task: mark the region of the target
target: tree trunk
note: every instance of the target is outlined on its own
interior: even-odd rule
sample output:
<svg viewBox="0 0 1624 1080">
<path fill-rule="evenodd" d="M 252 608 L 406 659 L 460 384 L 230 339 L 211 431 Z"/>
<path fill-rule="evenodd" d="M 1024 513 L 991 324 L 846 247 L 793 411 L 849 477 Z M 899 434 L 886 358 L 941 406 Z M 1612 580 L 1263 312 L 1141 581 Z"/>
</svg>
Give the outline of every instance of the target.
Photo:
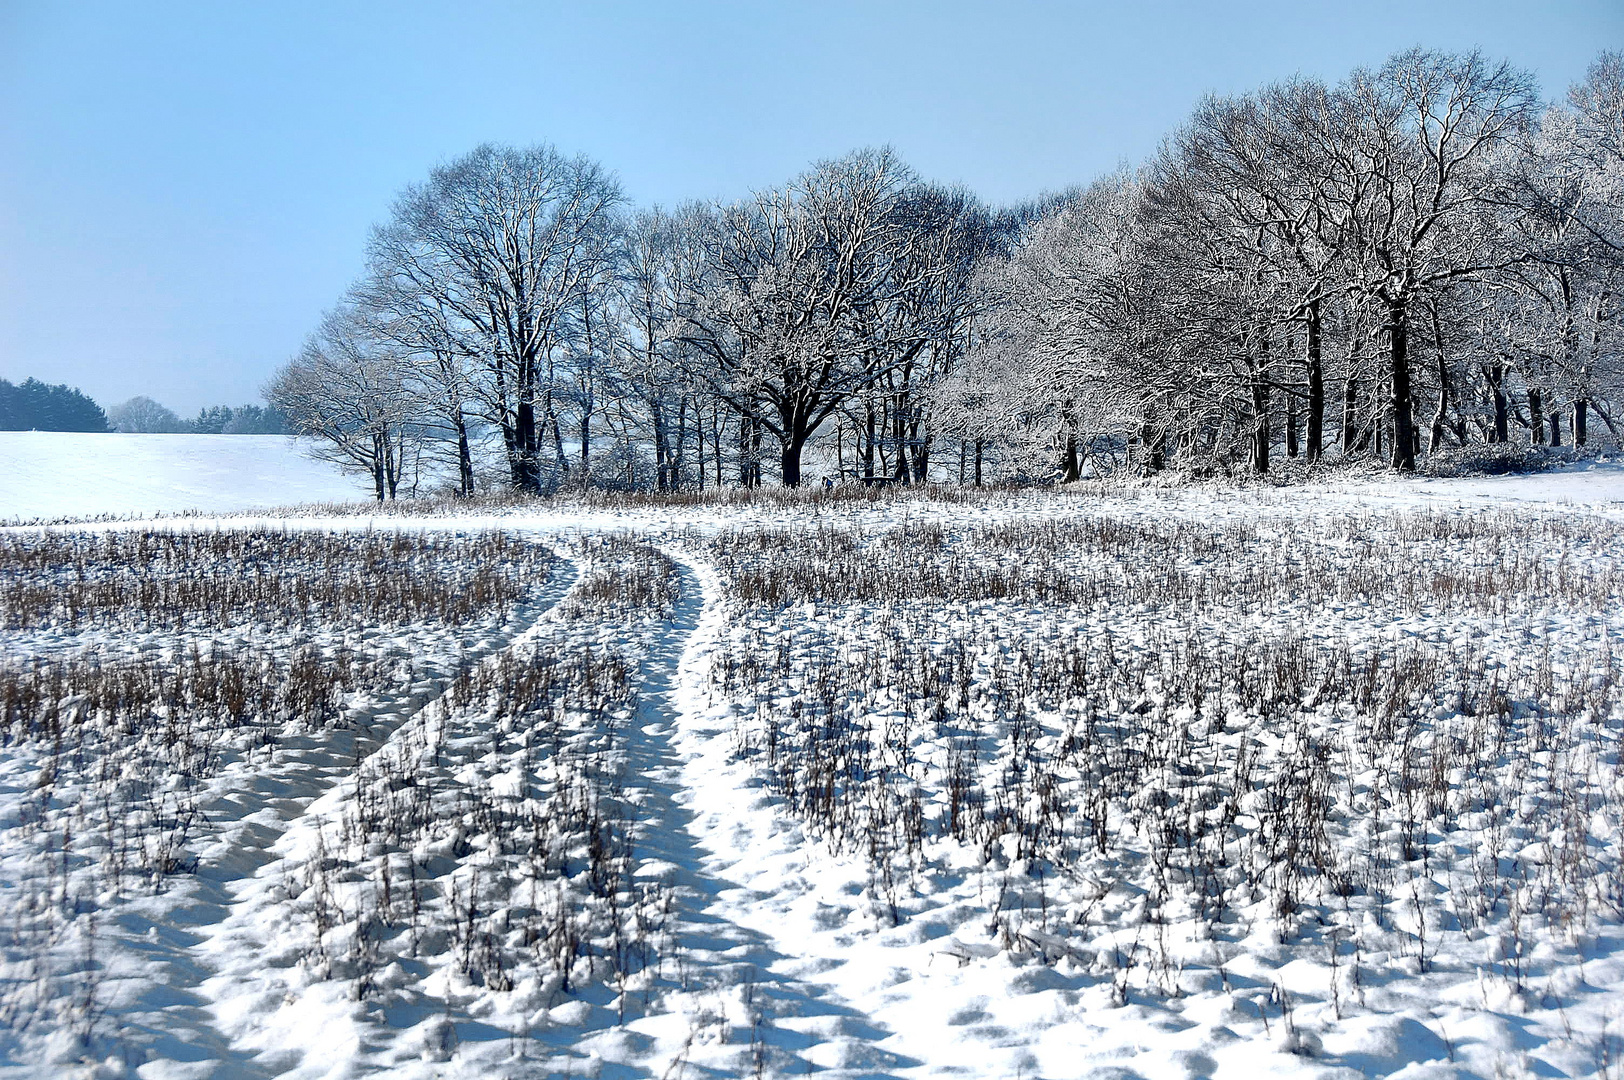
<svg viewBox="0 0 1624 1080">
<path fill-rule="evenodd" d="M 457 436 L 458 467 L 459 473 L 459 496 L 470 497 L 474 494 L 474 474 L 471 459 L 471 452 L 464 415 L 460 407 L 454 414 L 453 419 Z"/>
<path fill-rule="evenodd" d="M 753 422 L 750 427 L 750 436 L 748 466 L 750 471 L 752 487 L 760 487 L 763 483 L 763 476 L 761 456 L 761 450 L 763 438 L 763 431 L 759 422 Z"/>
<path fill-rule="evenodd" d="M 697 399 L 694 404 L 694 426 L 696 457 L 696 467 L 697 489 L 703 493 L 706 486 L 705 468 L 706 454 L 706 437 L 703 424 L 703 405 Z"/>
<path fill-rule="evenodd" d="M 1496 444 L 1506 444 L 1509 440 L 1509 414 L 1508 403 L 1504 388 L 1504 365 L 1497 363 L 1483 368 L 1485 379 L 1489 385 L 1493 410 L 1493 425 L 1491 441 Z"/>
<path fill-rule="evenodd" d="M 749 418 L 741 416 L 739 420 L 739 476 L 741 487 L 752 488 L 760 485 L 761 479 L 759 454 L 761 438 L 758 425 Z"/>
<path fill-rule="evenodd" d="M 792 488 L 800 485 L 802 481 L 802 459 L 804 448 L 813 436 L 816 426 L 810 418 L 809 410 L 804 410 L 799 406 L 781 406 L 779 410 L 780 432 L 780 475 L 783 486 Z M 757 424 L 756 444 L 759 449 L 761 425 Z M 757 483 L 760 484 L 760 467 L 758 463 L 757 468 Z"/>
<path fill-rule="evenodd" d="M 891 425 L 892 430 L 891 434 L 896 458 L 892 476 L 895 481 L 902 484 L 911 484 L 910 465 L 906 442 L 906 408 L 902 403 L 900 395 L 893 399 L 891 407 L 892 416 Z"/>
<path fill-rule="evenodd" d="M 1251 469 L 1256 474 L 1266 474 L 1269 468 L 1270 443 L 1272 437 L 1270 427 L 1270 393 L 1268 385 L 1260 375 L 1254 375 L 1252 386 L 1253 408 L 1254 412 L 1251 436 Z"/>
<path fill-rule="evenodd" d="M 550 395 L 546 423 L 552 434 L 556 467 L 561 476 L 568 476 L 569 464 L 564 451 L 561 430 L 561 419 L 558 413 L 552 409 Z M 539 439 L 536 444 L 533 460 L 538 490 L 540 486 Z"/>
<path fill-rule="evenodd" d="M 660 491 L 668 491 L 673 489 L 669 436 L 662 409 L 657 401 L 650 401 L 650 416 L 656 463 L 656 488 Z"/>
<path fill-rule="evenodd" d="M 590 483 L 591 475 L 591 420 L 595 405 L 595 359 L 590 294 L 582 293 L 582 309 L 585 338 L 585 350 L 581 366 L 577 370 L 577 377 L 581 390 L 579 431 L 580 435 L 579 457 L 583 482 Z"/>
<path fill-rule="evenodd" d="M 1449 405 L 1450 378 L 1443 345 L 1443 331 L 1436 304 L 1429 305 L 1437 366 L 1438 388 L 1438 404 L 1431 423 L 1428 452 L 1435 453 L 1441 449 Z"/>
<path fill-rule="evenodd" d="M 1062 464 L 1062 482 L 1074 482 L 1080 479 L 1080 472 L 1081 462 L 1077 435 L 1073 432 L 1067 435 Z"/>
<path fill-rule="evenodd" d="M 1416 443 L 1413 409 L 1413 397 L 1408 352 L 1408 311 L 1405 301 L 1389 301 L 1388 310 L 1389 349 L 1393 427 L 1392 464 L 1395 469 L 1408 472 L 1415 469 Z"/>
<path fill-rule="evenodd" d="M 781 447 L 781 471 L 782 481 L 785 487 L 798 487 L 801 482 L 801 459 L 806 436 L 799 432 L 783 440 Z"/>
<path fill-rule="evenodd" d="M 373 445 L 372 468 L 375 496 L 377 501 L 381 503 L 385 500 L 386 484 L 384 474 L 384 450 L 382 437 L 374 434 L 372 438 Z"/>
<path fill-rule="evenodd" d="M 712 419 L 712 437 L 714 480 L 714 486 L 719 489 L 723 486 L 723 456 L 722 451 L 723 429 L 723 422 L 721 414 L 722 407 L 719 401 L 713 404 Z"/>
<path fill-rule="evenodd" d="M 533 402 L 521 400 L 516 407 L 513 439 L 509 449 L 510 465 L 513 486 L 522 492 L 529 494 L 540 493 L 539 463 L 537 459 L 536 419 Z"/>
<path fill-rule="evenodd" d="M 1429 453 L 1436 453 L 1441 449 L 1447 416 L 1449 389 L 1447 366 L 1440 350 L 1438 361 L 1438 372 L 1439 382 L 1438 403 L 1431 422 L 1428 449 Z"/>
<path fill-rule="evenodd" d="M 1160 472 L 1164 467 L 1163 435 L 1148 417 L 1142 422 L 1139 435 L 1144 468 L 1147 475 Z"/>
<path fill-rule="evenodd" d="M 1575 445 L 1582 447 L 1587 444 L 1587 423 L 1586 416 L 1588 409 L 1587 399 L 1581 398 L 1575 401 L 1573 405 L 1573 416 L 1572 425 Z"/>
<path fill-rule="evenodd" d="M 1305 424 L 1305 460 L 1312 465 L 1319 461 L 1322 453 L 1325 404 L 1325 392 L 1322 347 L 1321 303 L 1316 299 L 1309 304 L 1306 331 L 1305 357 L 1307 372 L 1307 394 Z"/>
<path fill-rule="evenodd" d="M 877 420 L 872 400 L 867 400 L 865 404 L 865 426 L 863 434 L 863 451 L 862 455 L 863 473 L 863 483 L 870 486 L 875 480 L 875 444 L 877 440 Z"/>
<path fill-rule="evenodd" d="M 1350 369 L 1345 379 L 1344 386 L 1341 431 L 1342 452 L 1344 458 L 1351 458 L 1357 445 L 1360 426 L 1358 415 L 1358 385 L 1356 376 L 1351 367 L 1352 356 L 1350 356 Z"/>
<path fill-rule="evenodd" d="M 1288 458 L 1295 459 L 1299 453 L 1296 409 L 1288 397 L 1284 415 L 1286 451 Z"/>
<path fill-rule="evenodd" d="M 929 475 L 931 440 L 925 433 L 923 420 L 917 416 L 909 421 L 909 454 L 912 459 L 913 476 L 916 483 L 928 483 Z"/>
<path fill-rule="evenodd" d="M 1561 414 L 1559 410 L 1553 407 L 1548 415 L 1548 421 L 1550 432 L 1550 438 L 1549 445 L 1554 448 L 1561 446 Z"/>
<path fill-rule="evenodd" d="M 688 441 L 688 414 L 689 400 L 686 395 L 678 396 L 677 405 L 675 431 L 668 436 L 670 444 L 668 451 L 668 483 L 671 490 L 682 490 L 686 468 L 686 452 Z"/>
<path fill-rule="evenodd" d="M 386 432 L 384 439 L 385 455 L 385 477 L 389 499 L 394 500 L 397 496 L 400 471 L 403 465 L 403 446 L 398 447 L 391 442 Z"/>
<path fill-rule="evenodd" d="M 1528 387 L 1527 394 L 1529 417 L 1530 445 L 1534 446 L 1541 445 L 1544 440 L 1544 419 L 1543 396 L 1540 390 L 1534 387 Z"/>
</svg>

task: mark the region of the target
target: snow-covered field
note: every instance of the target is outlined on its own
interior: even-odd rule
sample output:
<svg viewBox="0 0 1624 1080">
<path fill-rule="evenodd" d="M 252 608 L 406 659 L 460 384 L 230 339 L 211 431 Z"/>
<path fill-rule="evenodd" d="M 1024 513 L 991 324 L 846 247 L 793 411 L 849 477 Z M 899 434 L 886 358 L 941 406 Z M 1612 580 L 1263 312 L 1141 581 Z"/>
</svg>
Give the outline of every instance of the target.
<svg viewBox="0 0 1624 1080">
<path fill-rule="evenodd" d="M 1373 497 L 1432 497 L 1469 503 L 1520 501 L 1566 502 L 1576 504 L 1615 504 L 1624 502 L 1624 464 L 1616 460 L 1586 461 L 1541 473 L 1518 476 L 1496 476 L 1449 479 L 1418 477 L 1401 480 L 1386 478 L 1368 481 L 1359 487 Z"/>
<path fill-rule="evenodd" d="M 0 668 L 0 1075 L 185 1077 L 866 1076 L 1624 1076 L 1624 487 L 1615 468 L 1546 476 L 1265 490 L 1096 492 L 534 512 L 517 507 L 476 517 L 332 516 L 12 530 L 0 537 L 5 635 Z"/>
<path fill-rule="evenodd" d="M 0 432 L 0 523 L 108 516 L 147 516 L 195 511 L 216 513 L 317 502 L 346 502 L 366 498 L 367 489 L 329 464 L 309 459 L 297 442 L 283 436 L 160 434 L 89 434 L 54 432 Z"/>
</svg>

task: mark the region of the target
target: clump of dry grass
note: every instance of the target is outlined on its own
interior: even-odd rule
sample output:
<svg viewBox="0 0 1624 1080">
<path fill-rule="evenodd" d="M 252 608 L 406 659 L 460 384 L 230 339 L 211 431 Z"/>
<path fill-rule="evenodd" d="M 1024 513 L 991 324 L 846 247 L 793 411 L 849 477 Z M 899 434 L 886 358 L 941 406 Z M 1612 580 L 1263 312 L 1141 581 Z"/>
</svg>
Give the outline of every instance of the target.
<svg viewBox="0 0 1624 1080">
<path fill-rule="evenodd" d="M 336 533 L 246 529 L 211 531 L 117 531 L 101 533 L 11 533 L 0 537 L 0 576 L 7 584 L 0 596 L 0 625 L 7 629 L 113 624 L 153 628 L 220 627 L 249 621 L 270 626 L 303 628 L 401 623 L 428 620 L 457 625 L 515 603 L 545 579 L 554 556 L 548 549 L 489 531 L 466 537 L 383 533 Z"/>
<path fill-rule="evenodd" d="M 1288 942 L 1334 935 L 1340 950 L 1405 952 L 1424 972 L 1447 935 L 1528 934 L 1566 950 L 1601 923 L 1624 921 L 1624 843 L 1604 825 L 1624 812 L 1624 669 L 1617 645 L 1624 532 L 1616 523 L 1579 517 L 1424 512 L 1308 521 L 1130 522 L 1106 516 L 946 530 L 932 522 L 876 531 L 726 532 L 713 545 L 739 621 L 713 665 L 714 689 L 741 709 L 734 740 L 783 803 L 827 849 L 865 860 L 877 905 L 899 920 L 940 843 L 972 846 L 996 883 L 991 916 L 1008 947 L 1055 959 L 1079 943 L 1120 930 L 1100 909 L 1103 895 L 1141 896 L 1133 925 L 1153 928 L 1189 917 L 1214 941 L 1266 918 Z M 1120 943 L 1116 972 L 1176 993 L 1178 964 L 1150 931 Z M 1518 991 L 1529 981 L 1528 943 L 1509 942 L 1497 972 Z M 1544 624 L 1558 615 L 1588 629 L 1550 632 Z M 1397 622 L 1409 629 L 1399 645 L 1380 628 Z"/>
</svg>

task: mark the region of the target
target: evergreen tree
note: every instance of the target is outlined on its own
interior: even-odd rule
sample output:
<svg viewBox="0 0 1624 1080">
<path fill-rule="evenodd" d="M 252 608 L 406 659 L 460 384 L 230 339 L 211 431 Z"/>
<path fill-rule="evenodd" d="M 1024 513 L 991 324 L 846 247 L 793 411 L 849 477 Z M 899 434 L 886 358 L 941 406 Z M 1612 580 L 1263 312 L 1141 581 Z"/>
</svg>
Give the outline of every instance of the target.
<svg viewBox="0 0 1624 1080">
<path fill-rule="evenodd" d="M 193 432 L 201 434 L 222 434 L 232 419 L 233 413 L 231 407 L 213 406 L 201 410 L 190 426 Z"/>
<path fill-rule="evenodd" d="M 18 386 L 0 378 L 0 430 L 21 430 L 103 432 L 109 430 L 106 415 L 94 401 L 77 389 L 64 385 L 48 385 L 30 377 Z"/>
</svg>

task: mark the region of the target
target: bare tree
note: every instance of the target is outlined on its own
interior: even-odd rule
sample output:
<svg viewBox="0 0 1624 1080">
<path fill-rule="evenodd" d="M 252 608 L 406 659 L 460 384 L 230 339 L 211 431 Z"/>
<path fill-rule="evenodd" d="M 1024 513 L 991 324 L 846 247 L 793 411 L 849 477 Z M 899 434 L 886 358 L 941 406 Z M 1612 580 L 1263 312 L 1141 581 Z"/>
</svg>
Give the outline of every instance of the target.
<svg viewBox="0 0 1624 1080">
<path fill-rule="evenodd" d="M 800 484 L 802 451 L 813 435 L 849 399 L 914 361 L 933 340 L 939 340 L 952 316 L 908 310 L 909 298 L 918 290 L 949 275 L 948 265 L 923 255 L 950 223 L 920 212 L 922 185 L 889 149 L 863 151 L 820 164 L 787 187 L 708 213 L 698 234 L 703 261 L 683 300 L 679 338 L 703 357 L 692 369 L 738 417 L 746 483 L 762 430 L 778 438 L 782 481 L 789 487 Z"/>
<path fill-rule="evenodd" d="M 957 370 L 967 349 L 974 320 L 985 299 L 974 283 L 983 259 L 1002 244 L 1004 232 L 974 197 L 964 190 L 920 185 L 907 195 L 899 215 L 917 235 L 892 271 L 901 287 L 889 301 L 862 312 L 860 327 L 872 350 L 867 364 L 880 375 L 849 403 L 859 444 L 865 480 L 876 479 L 876 458 L 884 459 L 887 445 L 891 450 L 883 475 L 902 484 L 928 481 L 934 432 L 930 387 Z"/>
<path fill-rule="evenodd" d="M 413 396 L 405 387 L 398 355 L 381 350 L 354 307 L 341 307 L 328 313 L 296 358 L 283 366 L 264 390 L 267 401 L 281 412 L 293 433 L 314 438 L 317 456 L 370 476 L 377 501 L 394 498 L 414 451 L 417 429 Z"/>
<path fill-rule="evenodd" d="M 1519 373 L 1524 384 L 1531 442 L 1561 445 L 1561 404 L 1570 407 L 1574 442 L 1586 442 L 1588 416 L 1596 399 L 1615 391 L 1619 381 L 1618 358 L 1624 339 L 1617 299 L 1624 263 L 1611 244 L 1608 214 L 1595 212 L 1594 157 L 1577 149 L 1586 141 L 1583 117 L 1571 109 L 1552 107 L 1526 142 L 1508 151 L 1501 181 L 1504 244 L 1529 256 L 1478 285 L 1477 316 L 1480 345 Z M 1586 95 L 1576 90 L 1574 98 L 1585 101 Z"/>
<path fill-rule="evenodd" d="M 1409 340 L 1418 302 L 1430 292 L 1455 282 L 1502 270 L 1528 257 L 1494 242 L 1492 171 L 1500 145 L 1520 135 L 1534 121 L 1537 98 L 1531 77 L 1507 64 L 1490 64 L 1478 53 L 1451 55 L 1416 49 L 1397 55 L 1377 73 L 1356 72 L 1345 89 L 1344 129 L 1339 135 L 1341 165 L 1324 189 L 1327 200 L 1352 227 L 1348 252 L 1358 291 L 1377 305 L 1383 317 L 1392 421 L 1392 466 L 1402 470 L 1414 469 L 1417 446 Z"/>
<path fill-rule="evenodd" d="M 980 280 L 989 308 L 968 363 L 967 377 L 981 385 L 983 398 L 1025 436 L 1027 455 L 1044 448 L 1058 455 L 1058 475 L 1063 482 L 1080 477 L 1088 435 L 1106 432 L 1144 439 L 1145 447 L 1159 446 L 1184 380 L 1152 305 L 1154 292 L 1149 276 L 1144 181 L 1139 175 L 1124 173 L 1105 178 L 1027 224 L 1009 256 L 990 260 Z"/>
<path fill-rule="evenodd" d="M 542 488 L 542 440 L 551 432 L 556 467 L 564 468 L 558 369 L 572 340 L 582 331 L 584 297 L 602 284 L 616 245 L 615 210 L 622 198 L 617 182 L 598 165 L 582 156 L 567 160 L 546 144 L 523 149 L 486 144 L 432 173 L 427 183 L 407 189 L 395 203 L 391 223 L 375 231 L 368 249 L 375 277 L 394 291 L 419 297 L 444 318 L 448 349 L 477 363 L 480 376 L 474 383 L 485 418 L 501 432 L 513 486 L 534 493 Z"/>
<path fill-rule="evenodd" d="M 436 442 L 449 448 L 449 459 L 456 471 L 458 496 L 471 497 L 475 489 L 470 412 L 478 400 L 477 369 L 455 331 L 455 317 L 438 297 L 403 287 L 401 277 L 375 272 L 351 290 L 350 301 L 361 331 L 373 339 L 378 346 L 399 358 L 402 387 L 419 402 L 423 430 Z"/>
<path fill-rule="evenodd" d="M 636 213 L 626 222 L 621 260 L 612 297 L 614 393 L 629 425 L 639 431 L 653 455 L 655 483 L 659 490 L 674 490 L 684 485 L 692 463 L 697 481 L 703 487 L 702 384 L 691 375 L 697 360 L 692 344 L 679 339 L 677 317 L 683 286 L 698 275 L 690 263 L 698 254 L 693 235 L 694 221 L 703 219 L 703 212 L 691 207 L 671 215 L 657 208 Z M 690 464 L 689 447 L 696 449 Z"/>
<path fill-rule="evenodd" d="M 123 433 L 179 433 L 187 430 L 186 422 L 165 406 L 148 397 L 138 396 L 106 410 L 109 426 L 115 431 Z"/>
<path fill-rule="evenodd" d="M 1280 394 L 1287 422 L 1288 453 L 1295 453 L 1298 400 L 1304 413 L 1306 459 L 1317 462 L 1323 447 L 1326 406 L 1325 342 L 1327 311 L 1343 284 L 1340 264 L 1347 227 L 1343 209 L 1324 197 L 1324 185 L 1339 152 L 1327 135 L 1337 131 L 1335 94 L 1316 80 L 1296 79 L 1236 98 L 1208 98 L 1170 140 L 1157 162 L 1159 202 L 1177 216 L 1193 218 L 1199 246 L 1211 249 L 1207 273 L 1254 297 L 1259 305 L 1250 335 L 1298 340 L 1301 380 L 1259 369 L 1258 362 L 1243 362 L 1253 399 L 1270 392 Z M 1170 253 L 1177 257 L 1188 238 L 1180 238 Z M 1253 464 L 1267 463 L 1257 455 L 1265 440 L 1258 440 Z M 1239 342 L 1247 331 L 1230 335 Z M 1224 309 L 1237 310 L 1233 300 Z"/>
</svg>

